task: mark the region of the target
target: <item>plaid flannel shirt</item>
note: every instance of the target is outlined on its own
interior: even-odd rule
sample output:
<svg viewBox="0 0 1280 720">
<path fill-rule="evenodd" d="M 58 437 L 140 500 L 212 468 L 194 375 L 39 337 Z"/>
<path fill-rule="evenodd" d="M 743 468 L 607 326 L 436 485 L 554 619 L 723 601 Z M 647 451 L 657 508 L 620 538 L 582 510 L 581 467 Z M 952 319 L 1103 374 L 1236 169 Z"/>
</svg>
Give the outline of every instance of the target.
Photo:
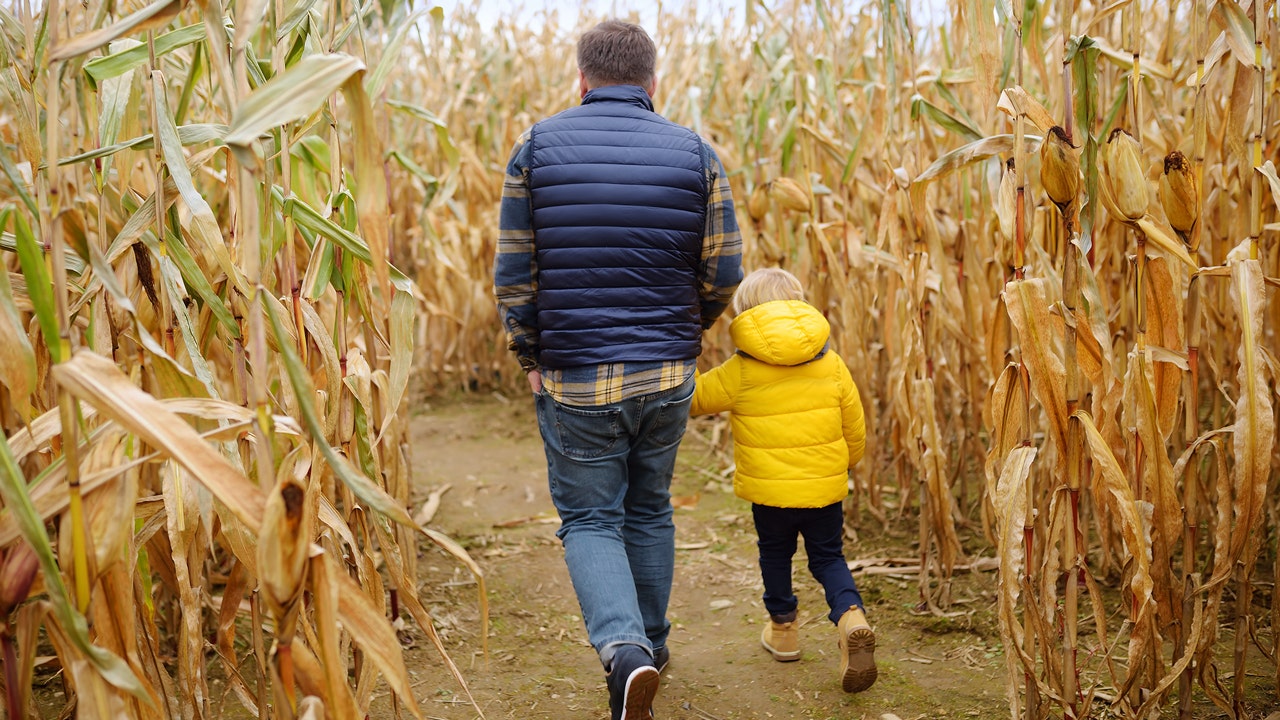
<svg viewBox="0 0 1280 720">
<path fill-rule="evenodd" d="M 498 246 L 494 264 L 494 289 L 509 348 L 515 352 L 523 371 L 541 370 L 544 390 L 555 400 L 569 405 L 596 406 L 672 389 L 694 374 L 697 358 L 673 361 L 624 362 L 556 369 L 538 368 L 539 332 L 536 320 L 537 271 L 528 175 L 530 151 L 527 131 L 516 141 L 507 166 L 500 209 Z M 730 185 L 724 169 L 713 148 L 703 141 L 703 168 L 711 191 L 708 199 L 700 269 L 700 302 L 703 327 L 708 329 L 726 308 L 742 277 L 741 264 L 742 241 L 736 219 Z"/>
</svg>

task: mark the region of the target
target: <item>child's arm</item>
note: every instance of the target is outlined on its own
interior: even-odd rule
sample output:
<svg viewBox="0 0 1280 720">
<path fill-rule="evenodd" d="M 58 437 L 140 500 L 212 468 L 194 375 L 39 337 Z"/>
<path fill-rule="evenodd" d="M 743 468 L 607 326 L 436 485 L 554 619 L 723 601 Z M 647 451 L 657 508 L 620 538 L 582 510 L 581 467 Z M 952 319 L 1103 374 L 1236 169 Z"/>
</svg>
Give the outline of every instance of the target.
<svg viewBox="0 0 1280 720">
<path fill-rule="evenodd" d="M 848 445 L 849 455 L 849 466 L 853 468 L 862 458 L 865 451 L 865 440 L 866 434 L 864 413 L 858 389 L 851 376 L 846 365 L 842 361 L 838 364 L 842 394 L 842 409 L 843 433 Z"/>
<path fill-rule="evenodd" d="M 735 355 L 723 364 L 705 373 L 698 375 L 690 411 L 691 415 L 708 415 L 731 410 L 738 386 L 740 359 Z"/>
</svg>

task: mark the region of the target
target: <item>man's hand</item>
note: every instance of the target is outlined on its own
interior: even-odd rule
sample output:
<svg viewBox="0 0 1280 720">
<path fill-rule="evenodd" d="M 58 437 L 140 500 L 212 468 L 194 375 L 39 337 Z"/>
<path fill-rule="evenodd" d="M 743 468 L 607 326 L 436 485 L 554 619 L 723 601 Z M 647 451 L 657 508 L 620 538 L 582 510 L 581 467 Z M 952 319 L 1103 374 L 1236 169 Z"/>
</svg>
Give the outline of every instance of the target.
<svg viewBox="0 0 1280 720">
<path fill-rule="evenodd" d="M 527 377 L 531 390 L 533 394 L 540 394 L 542 387 L 542 377 L 540 371 L 535 369 L 528 372 Z"/>
</svg>

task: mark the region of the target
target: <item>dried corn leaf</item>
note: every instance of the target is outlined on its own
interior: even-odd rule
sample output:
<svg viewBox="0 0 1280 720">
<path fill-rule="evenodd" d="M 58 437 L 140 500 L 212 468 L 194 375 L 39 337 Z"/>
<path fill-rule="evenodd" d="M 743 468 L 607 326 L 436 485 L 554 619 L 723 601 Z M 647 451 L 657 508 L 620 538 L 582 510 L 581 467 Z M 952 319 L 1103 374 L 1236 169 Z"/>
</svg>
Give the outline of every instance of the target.
<svg viewBox="0 0 1280 720">
<path fill-rule="evenodd" d="M 30 398 L 37 385 L 36 366 L 34 350 L 21 320 L 21 315 L 15 303 L 9 280 L 9 273 L 0 267 L 0 380 L 8 389 L 10 398 L 24 421 L 29 421 L 34 410 Z M 4 230 L 7 220 L 7 210 L 0 213 L 0 233 Z"/>
<path fill-rule="evenodd" d="M 1005 647 L 1007 677 L 1006 690 L 1013 718 L 1020 717 L 1018 690 L 1024 672 L 1035 673 L 1035 662 L 1020 652 L 1023 645 L 1023 630 L 1016 613 L 1021 586 L 1023 565 L 1026 561 L 1023 542 L 1023 530 L 1028 511 L 1026 489 L 1037 451 L 1034 446 L 1024 445 L 1013 450 L 1005 461 L 990 497 L 996 517 L 997 556 L 1000 561 L 999 571 L 998 600 L 1001 636 Z"/>
<path fill-rule="evenodd" d="M 178 699 L 185 717 L 199 717 L 208 699 L 208 685 L 205 673 L 202 587 L 204 574 L 203 567 L 208 548 L 203 539 L 198 505 L 195 501 L 197 488 L 176 464 L 166 464 L 161 470 L 167 525 L 167 535 L 179 598 L 179 623 L 176 653 L 177 657 L 178 683 L 183 690 Z"/>
<path fill-rule="evenodd" d="M 77 397 L 93 405 L 102 413 L 180 463 L 242 522 L 252 531 L 260 529 L 264 500 L 262 491 L 216 451 L 188 425 L 153 397 L 136 386 L 118 370 L 114 363 L 89 351 L 80 350 L 70 360 L 55 367 L 52 371 L 59 384 Z"/>
<path fill-rule="evenodd" d="M 81 648 L 65 633 L 64 628 L 59 622 L 49 622 L 45 625 L 49 641 L 53 647 L 71 689 L 75 692 L 77 715 L 81 717 L 106 718 L 126 718 L 132 715 L 124 696 L 114 692 L 110 684 L 84 655 Z M 49 608 L 46 613 L 52 617 L 55 611 Z"/>
<path fill-rule="evenodd" d="M 1153 651 L 1152 639 L 1155 634 L 1151 546 L 1150 534 L 1147 530 L 1150 506 L 1135 497 L 1122 467 L 1088 413 L 1077 411 L 1074 416 L 1079 418 L 1085 433 L 1094 468 L 1094 496 L 1103 510 L 1118 522 L 1125 545 L 1127 560 L 1125 571 L 1128 606 L 1127 616 L 1132 624 L 1129 647 L 1129 674 L 1120 691 L 1137 680 L 1139 669 Z"/>
<path fill-rule="evenodd" d="M 386 618 L 372 605 L 361 587 L 345 573 L 330 571 L 325 574 L 334 584 L 338 599 L 338 616 L 344 629 L 350 633 L 353 642 L 363 650 L 369 660 L 375 663 L 390 686 L 416 717 L 423 717 L 414 698 L 400 645 L 394 631 Z"/>
<path fill-rule="evenodd" d="M 258 701 L 249 685 L 239 671 L 240 664 L 235 644 L 237 633 L 237 620 L 240 615 L 240 609 L 248 588 L 248 576 L 244 564 L 233 557 L 220 600 L 215 636 L 215 645 L 227 682 L 243 706 L 254 716 L 258 715 Z"/>
<path fill-rule="evenodd" d="M 1149 243 L 1159 250 L 1172 256 L 1186 265 L 1190 272 L 1194 272 L 1200 269 L 1199 265 L 1189 254 L 1184 244 L 1177 238 L 1175 233 L 1164 219 L 1157 220 L 1149 214 L 1136 221 L 1136 225 L 1143 231 Z"/>
<path fill-rule="evenodd" d="M 345 589 L 334 577 L 339 575 L 351 582 L 347 575 L 338 569 L 333 555 L 314 547 L 309 559 L 311 609 L 314 614 L 312 618 L 316 625 L 320 660 L 325 676 L 325 703 L 334 710 L 333 717 L 359 717 L 368 713 L 367 705 L 357 712 L 356 700 L 347 679 L 348 669 L 344 663 L 345 633 L 351 633 L 353 640 L 356 632 L 369 632 L 366 628 L 349 626 L 345 618 L 340 618 L 340 596 Z M 392 645 L 385 649 L 389 652 L 392 646 L 399 652 L 398 643 L 379 608 L 373 607 L 371 615 L 359 619 L 374 622 L 377 626 L 374 630 L 390 631 Z M 359 638 L 357 644 L 385 639 L 385 631 L 380 638 Z M 397 652 L 393 656 L 401 659 L 399 671 L 403 677 L 404 671 L 401 653 Z M 362 587 L 352 591 L 364 598 L 368 598 Z M 393 690 L 401 693 L 405 688 L 392 683 Z M 376 667 L 382 671 L 383 663 L 375 662 Z"/>
<path fill-rule="evenodd" d="M 409 292 L 396 292 L 392 301 L 389 323 L 390 349 L 389 393 L 383 404 L 383 417 L 379 425 L 379 431 L 376 443 L 380 445 L 392 424 L 393 419 L 401 415 L 401 408 L 412 368 L 414 351 L 413 330 L 415 318 L 416 302 Z"/>
<path fill-rule="evenodd" d="M 1059 458 L 1066 457 L 1065 429 L 1067 414 L 1065 395 L 1065 372 L 1060 355 L 1061 339 L 1053 335 L 1045 280 L 1013 280 L 1005 286 L 1004 296 L 1012 324 L 1017 330 L 1023 361 L 1029 373 L 1033 393 L 1043 408 L 1050 425 L 1051 437 Z"/>
<path fill-rule="evenodd" d="M 1154 596 L 1158 602 L 1162 620 L 1171 622 L 1175 609 L 1171 599 L 1175 589 L 1172 584 L 1171 559 L 1174 547 L 1181 540 L 1182 518 L 1181 505 L 1173 475 L 1173 467 L 1168 455 L 1167 443 L 1158 426 L 1156 390 L 1153 364 L 1145 353 L 1134 351 L 1130 356 L 1130 365 L 1125 382 L 1126 406 L 1134 408 L 1137 417 L 1133 418 L 1138 439 L 1143 446 L 1142 485 L 1154 508 L 1151 530 L 1153 565 Z"/>
<path fill-rule="evenodd" d="M 317 447 L 335 473 L 361 501 L 378 513 L 400 524 L 412 526 L 413 522 L 404 506 L 392 498 L 380 487 L 352 466 L 349 460 L 341 455 L 326 439 L 312 400 L 315 396 L 305 369 L 272 303 L 264 302 L 263 306 L 274 330 L 277 344 L 281 352 L 281 363 L 285 369 L 296 398 L 307 429 Z"/>
<path fill-rule="evenodd" d="M 119 521 L 132 515 L 139 495 L 138 473 L 131 469 L 120 470 L 125 460 L 126 433 L 117 428 L 110 428 L 98 434 L 82 458 L 80 470 L 83 478 L 101 473 L 112 479 L 84 495 L 84 507 L 88 534 L 91 538 L 96 572 L 103 572 L 115 563 L 132 560 L 126 552 L 133 529 L 130 524 Z"/>
<path fill-rule="evenodd" d="M 923 172 L 914 179 L 914 183 L 927 183 L 963 168 L 975 162 L 982 161 L 994 156 L 1010 153 L 1014 148 L 1015 137 L 1009 133 L 989 136 L 977 141 L 969 143 L 947 153 L 934 162 Z M 1033 152 L 1041 140 L 1040 136 L 1026 135 L 1024 139 L 1024 146 L 1028 152 Z"/>
<path fill-rule="evenodd" d="M 1134 602 L 1132 618 L 1148 610 L 1151 599 L 1150 550 L 1141 510 L 1121 464 L 1112 453 L 1111 449 L 1088 413 L 1077 411 L 1074 415 L 1080 419 L 1094 466 L 1094 496 L 1106 512 L 1119 521 L 1127 551 L 1135 564 L 1135 570 L 1130 580 L 1129 589 Z"/>
<path fill-rule="evenodd" d="M 1145 286 L 1147 303 L 1148 331 L 1147 338 L 1150 344 L 1176 352 L 1183 352 L 1181 298 L 1174 286 L 1174 281 L 1165 258 L 1153 258 L 1148 261 Z M 1182 379 L 1182 370 L 1176 364 L 1162 361 L 1153 363 L 1153 386 L 1155 407 L 1160 437 L 1167 441 L 1176 423 Z"/>
<path fill-rule="evenodd" d="M 387 207 L 387 178 L 383 163 L 384 150 L 381 133 L 374 120 L 372 106 L 363 82 L 363 69 L 349 75 L 341 86 L 348 110 L 352 114 L 354 125 L 355 180 L 359 191 L 356 201 L 361 233 L 368 245 L 372 259 L 371 263 L 378 292 L 372 298 L 378 317 L 384 317 L 388 314 L 392 291 L 389 270 L 389 245 Z"/>
<path fill-rule="evenodd" d="M 1255 29 L 1252 21 L 1246 12 L 1236 0 L 1216 0 L 1211 8 L 1226 28 L 1226 39 L 1233 55 L 1239 64 L 1251 68 L 1255 61 Z"/>
<path fill-rule="evenodd" d="M 1234 489 L 1234 513 L 1230 557 L 1251 567 L 1258 558 L 1244 556 L 1251 537 L 1259 534 L 1275 439 L 1275 424 L 1261 341 L 1263 336 L 1266 296 L 1263 273 L 1259 260 L 1240 260 L 1232 264 L 1232 292 L 1240 322 L 1240 340 L 1237 346 L 1239 397 L 1236 403 L 1233 448 L 1236 461 L 1232 478 Z"/>
<path fill-rule="evenodd" d="M 1026 414 L 1027 398 L 1024 391 L 1025 386 L 1021 381 L 1023 376 L 1018 365 L 1008 363 L 993 385 L 988 400 L 984 405 L 985 424 L 992 439 L 987 455 L 986 466 L 989 493 L 994 495 L 997 479 L 1009 453 L 1026 438 L 1031 437 Z"/>
<path fill-rule="evenodd" d="M 913 384 L 917 404 L 921 411 L 922 431 L 918 436 L 923 446 L 921 468 L 927 489 L 926 507 L 943 576 L 949 578 L 961 553 L 960 543 L 955 529 L 954 516 L 956 512 L 954 496 L 948 479 L 950 475 L 946 466 L 947 449 L 943 442 L 938 422 L 933 383 L 927 379 L 918 379 Z"/>
<path fill-rule="evenodd" d="M 1049 132 L 1050 128 L 1058 124 L 1052 115 L 1039 101 L 1020 86 L 1014 86 L 1001 91 L 996 107 L 1009 117 L 1015 120 L 1022 116 L 1034 126 L 1042 135 Z"/>
<path fill-rule="evenodd" d="M 182 0 L 157 0 L 107 27 L 85 33 L 55 44 L 49 54 L 49 62 L 57 62 L 82 55 L 104 46 L 121 37 L 163 27 L 175 18 L 182 9 Z"/>
</svg>

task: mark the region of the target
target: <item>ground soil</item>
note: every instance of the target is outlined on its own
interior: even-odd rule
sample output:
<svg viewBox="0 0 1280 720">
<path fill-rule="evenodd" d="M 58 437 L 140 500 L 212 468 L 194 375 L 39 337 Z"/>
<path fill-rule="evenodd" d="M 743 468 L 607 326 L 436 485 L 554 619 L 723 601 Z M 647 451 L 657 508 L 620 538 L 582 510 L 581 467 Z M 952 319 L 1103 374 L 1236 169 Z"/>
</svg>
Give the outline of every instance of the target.
<svg viewBox="0 0 1280 720">
<path fill-rule="evenodd" d="M 818 584 L 806 573 L 802 551 L 795 564 L 803 656 L 799 662 L 777 663 L 759 645 L 763 610 L 749 506 L 726 483 L 706 425 L 694 423 L 684 443 L 672 489 L 677 505 L 677 561 L 670 613 L 672 659 L 655 706 L 657 718 L 869 718 L 1007 718 L 1003 651 L 993 615 L 995 580 L 991 572 L 957 576 L 949 618 L 918 611 L 920 596 L 913 576 L 855 574 L 877 636 L 879 680 L 868 692 L 848 696 L 838 686 L 836 637 Z M 461 669 L 471 694 L 486 718 L 606 718 L 609 711 L 601 667 L 588 643 L 555 531 L 558 525 L 547 493 L 545 461 L 530 402 L 491 396 L 427 402 L 413 420 L 412 451 L 417 500 L 447 485 L 431 525 L 462 543 L 484 570 L 491 622 L 487 661 L 482 653 L 476 583 L 461 564 L 436 548 L 424 548 L 421 558 L 422 595 L 436 619 L 450 655 Z M 478 717 L 460 685 L 445 672 L 435 649 L 419 637 L 408 655 L 417 694 L 427 717 L 449 719 Z M 854 517 L 846 550 L 850 559 L 913 557 L 914 521 L 903 521 L 899 532 L 870 518 L 860 532 Z"/>
<path fill-rule="evenodd" d="M 836 639 L 818 583 L 806 573 L 802 549 L 793 566 L 800 605 L 802 660 L 779 664 L 758 644 L 764 613 L 749 505 L 735 497 L 723 469 L 728 458 L 722 442 L 711 440 L 723 427 L 706 418 L 691 421 L 673 481 L 677 531 L 676 573 L 670 610 L 672 659 L 655 705 L 656 718 L 701 720 L 760 719 L 919 720 L 949 718 L 1009 719 L 1005 656 L 996 622 L 996 575 L 989 570 L 956 574 L 945 615 L 922 609 L 918 580 L 911 571 L 884 575 L 885 568 L 854 571 L 877 637 L 878 682 L 866 692 L 850 696 L 839 689 Z M 559 525 L 547 492 L 545 460 L 530 399 L 480 394 L 418 402 L 412 421 L 411 442 L 416 504 L 446 487 L 430 525 L 458 541 L 483 569 L 491 619 L 485 655 L 477 583 L 463 564 L 433 545 L 419 551 L 421 595 L 436 621 L 447 652 L 462 671 L 466 689 L 445 670 L 439 654 L 417 627 L 406 627 L 406 657 L 416 697 L 428 720 L 461 720 L 505 718 L 567 720 L 608 718 L 603 670 L 588 643 L 555 531 Z M 848 512 L 846 556 L 856 564 L 887 559 L 902 565 L 915 561 L 918 528 L 913 512 L 880 520 L 864 510 Z M 1273 665 L 1254 649 L 1241 719 L 1280 720 Z M 992 552 L 978 528 L 961 528 L 968 562 Z M 1197 690 L 1193 718 L 1229 717 Z M 1226 619 L 1216 655 L 1230 665 L 1233 623 Z M 878 478 L 887 506 L 901 505 L 891 478 Z M 1098 652 L 1097 637 L 1082 625 L 1081 653 Z M 1092 718 L 1117 718 L 1104 701 L 1089 708 Z M 385 691 L 370 716 L 391 717 Z M 1087 679 L 1103 695 L 1114 691 L 1104 679 Z M 1172 700 L 1157 715 L 1163 720 L 1178 716 Z M 1118 593 L 1119 583 L 1100 578 L 1105 593 Z M 1261 646 L 1270 643 L 1270 628 L 1258 628 Z M 1229 666 L 1219 676 L 1230 688 Z"/>
</svg>

